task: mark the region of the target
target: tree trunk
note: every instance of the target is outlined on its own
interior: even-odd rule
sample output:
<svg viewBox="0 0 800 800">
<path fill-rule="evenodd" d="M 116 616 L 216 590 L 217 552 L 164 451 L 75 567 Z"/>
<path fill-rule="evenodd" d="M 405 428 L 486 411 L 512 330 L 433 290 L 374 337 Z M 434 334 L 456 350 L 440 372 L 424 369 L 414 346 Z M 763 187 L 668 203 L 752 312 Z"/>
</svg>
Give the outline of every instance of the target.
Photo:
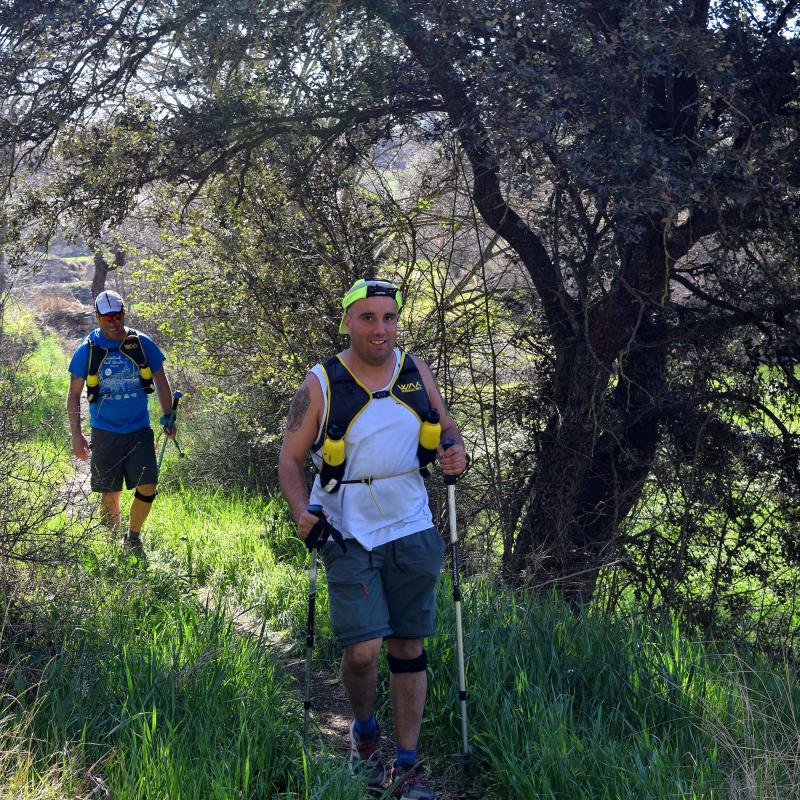
<svg viewBox="0 0 800 800">
<path fill-rule="evenodd" d="M 93 298 L 96 298 L 105 288 L 105 283 L 110 267 L 99 245 L 95 250 L 94 255 L 94 272 L 91 289 Z"/>
<path fill-rule="evenodd" d="M 94 257 L 94 267 L 95 269 L 92 284 L 92 297 L 94 298 L 104 290 L 107 277 L 109 272 L 124 267 L 126 263 L 126 253 L 119 245 L 115 245 L 113 249 L 114 255 L 113 263 L 109 264 L 99 245 L 95 248 Z"/>
<path fill-rule="evenodd" d="M 646 314 L 637 328 L 636 343 L 621 359 L 617 385 L 609 394 L 606 374 L 589 352 L 576 360 L 565 415 L 552 417 L 546 431 L 535 486 L 508 569 L 509 576 L 523 575 L 536 587 L 547 591 L 554 586 L 575 607 L 585 606 L 592 598 L 600 568 L 614 561 L 620 525 L 639 498 L 654 457 L 659 437 L 659 404 L 666 368 L 666 351 L 660 312 Z"/>
<path fill-rule="evenodd" d="M 556 411 L 545 432 L 531 497 L 514 550 L 506 564 L 506 575 L 515 581 L 521 575 L 543 588 L 555 585 L 561 594 L 577 606 L 590 600 L 599 568 L 611 554 L 619 523 L 638 497 L 655 452 L 657 433 L 651 394 L 637 385 L 631 369 L 663 375 L 663 354 L 641 350 L 639 337 L 648 329 L 647 315 L 658 309 L 667 294 L 669 263 L 663 247 L 664 219 L 649 217 L 647 212 L 629 222 L 637 237 L 615 242 L 619 260 L 615 277 L 606 294 L 593 299 L 569 293 L 559 268 L 536 233 L 508 203 L 500 181 L 501 169 L 478 107 L 448 61 L 444 50 L 408 15 L 379 2 L 379 13 L 401 35 L 440 93 L 471 166 L 473 198 L 482 219 L 515 250 L 531 278 L 542 307 L 557 357 L 552 391 Z M 618 387 L 610 397 L 608 392 L 615 365 L 620 365 Z"/>
</svg>

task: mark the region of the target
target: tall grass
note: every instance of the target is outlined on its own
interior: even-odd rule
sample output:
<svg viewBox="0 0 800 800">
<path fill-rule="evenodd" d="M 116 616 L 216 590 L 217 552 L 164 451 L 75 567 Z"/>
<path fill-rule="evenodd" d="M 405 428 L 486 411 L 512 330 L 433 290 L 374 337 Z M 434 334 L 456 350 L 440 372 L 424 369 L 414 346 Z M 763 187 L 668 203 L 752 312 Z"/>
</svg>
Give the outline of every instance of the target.
<svg viewBox="0 0 800 800">
<path fill-rule="evenodd" d="M 361 790 L 345 775 L 342 757 L 314 748 L 309 759 L 300 746 L 299 693 L 262 636 L 237 632 L 231 612 L 249 609 L 267 630 L 301 630 L 306 609 L 306 553 L 293 538 L 281 503 L 245 495 L 230 496 L 186 489 L 161 494 L 145 533 L 151 563 L 145 568 L 101 548 L 86 588 L 92 605 L 59 644 L 57 656 L 43 669 L 33 730 L 40 772 L 62 768 L 53 753 L 70 753 L 68 774 L 103 782 L 113 797 L 357 797 Z M 712 646 L 685 640 L 676 622 L 663 626 L 632 617 L 612 621 L 589 615 L 576 617 L 557 602 L 509 594 L 484 579 L 471 579 L 465 588 L 464 612 L 473 772 L 466 782 L 474 798 L 793 798 L 798 793 L 796 713 L 800 699 L 794 675 L 763 660 L 722 655 Z M 430 768 L 461 781 L 453 756 L 461 747 L 453 614 L 447 577 L 439 591 L 439 633 L 428 641 L 430 693 L 420 750 Z M 327 632 L 314 657 L 334 663 L 337 653 Z M 206 606 L 197 604 L 196 586 L 210 586 L 214 600 Z M 385 725 L 391 725 L 382 666 L 381 714 Z M 317 624 L 327 631 L 324 592 Z"/>
<path fill-rule="evenodd" d="M 67 382 L 66 359 L 54 339 L 37 328 L 31 315 L 12 313 L 4 342 L 9 348 L 3 380 L 23 402 L 5 405 L 8 427 L 15 437 L 1 440 L 9 455 L 17 453 L 3 476 L 14 481 L 20 514 L 11 517 L 6 504 L 2 521 L 18 550 L 23 544 L 34 562 L 12 573 L 4 560 L 0 597 L 7 603 L 13 589 L 13 624 L 0 629 L 0 798 L 91 797 L 137 798 L 308 797 L 356 798 L 364 789 L 350 779 L 339 759 L 304 760 L 298 730 L 299 702 L 278 661 L 259 637 L 241 635 L 229 620 L 226 597 L 205 607 L 198 604 L 193 578 L 128 559 L 99 535 L 84 541 L 83 559 L 47 568 L 37 566 L 42 536 L 68 536 L 72 523 L 59 509 L 58 490 L 69 471 L 63 403 Z M 228 570 L 219 582 L 220 591 L 242 583 L 244 573 Z M 46 505 L 46 513 L 35 515 L 30 512 Z M 230 521 L 219 507 L 223 527 Z M 40 467 L 46 459 L 49 465 L 43 477 Z M 179 530 L 178 544 L 187 537 Z"/>
<path fill-rule="evenodd" d="M 266 498 L 246 492 L 230 493 L 177 486 L 177 491 L 160 494 L 148 520 L 145 536 L 148 546 L 189 584 L 209 587 L 213 592 L 224 595 L 241 611 L 246 611 L 274 631 L 281 631 L 299 643 L 303 639 L 307 608 L 308 584 L 308 552 L 295 534 L 285 503 L 279 498 Z M 327 589 L 323 581 L 319 582 L 317 604 L 317 646 L 320 657 L 333 659 L 337 653 L 327 617 Z"/>
<path fill-rule="evenodd" d="M 799 699 L 793 677 L 762 661 L 721 656 L 715 647 L 683 639 L 678 622 L 662 625 L 634 615 L 613 621 L 588 614 L 579 618 L 556 601 L 511 594 L 485 579 L 473 579 L 466 588 L 464 612 L 474 773 L 469 782 L 478 798 L 547 798 L 800 797 L 793 765 L 792 722 Z M 249 496 L 187 491 L 166 501 L 151 535 L 154 548 L 172 555 L 174 569 L 226 592 L 272 627 L 289 628 L 300 645 L 307 587 L 305 550 L 295 540 L 282 503 Z M 449 579 L 444 575 L 439 592 L 439 632 L 426 643 L 430 658 L 429 700 L 420 748 L 433 769 L 458 775 L 453 756 L 461 749 L 453 607 Z M 317 620 L 324 633 L 315 656 L 335 667 L 338 654 L 327 625 L 324 588 Z M 386 669 L 382 666 L 379 705 L 386 722 L 390 724 Z M 730 794 L 749 786 L 760 786 L 749 794 Z M 758 686 L 766 682 L 773 688 L 768 692 Z"/>
<path fill-rule="evenodd" d="M 285 672 L 262 639 L 237 633 L 222 601 L 201 607 L 173 576 L 101 547 L 92 571 L 85 574 L 86 603 L 82 614 L 38 664 L 10 649 L 11 674 L 36 674 L 36 684 L 7 704 L 3 715 L 29 727 L 31 745 L 40 774 L 58 769 L 60 754 L 68 754 L 74 784 L 94 781 L 106 796 L 117 798 L 357 797 L 361 788 L 345 774 L 341 762 L 323 759 L 304 768 L 299 719 L 301 706 Z"/>
<path fill-rule="evenodd" d="M 513 597 L 483 580 L 474 580 L 467 590 L 464 612 L 472 739 L 478 796 L 489 798 L 753 798 L 800 798 L 799 738 L 796 714 L 800 706 L 800 692 L 795 675 L 762 658 L 720 653 L 715 645 L 684 640 L 677 622 L 661 625 L 636 617 L 609 621 L 588 614 L 578 618 L 552 598 L 546 603 L 523 594 Z M 443 586 L 439 634 L 427 643 L 433 669 L 428 710 L 432 723 L 424 730 L 423 746 L 430 751 L 457 753 L 460 747 L 455 655 L 454 619 Z"/>
</svg>

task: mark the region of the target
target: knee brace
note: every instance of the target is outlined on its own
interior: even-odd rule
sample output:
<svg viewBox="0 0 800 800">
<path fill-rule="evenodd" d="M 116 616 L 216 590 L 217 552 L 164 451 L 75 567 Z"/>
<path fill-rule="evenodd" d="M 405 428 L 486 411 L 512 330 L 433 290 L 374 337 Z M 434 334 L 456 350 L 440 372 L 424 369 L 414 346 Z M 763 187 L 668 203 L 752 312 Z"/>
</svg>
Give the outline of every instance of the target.
<svg viewBox="0 0 800 800">
<path fill-rule="evenodd" d="M 420 655 L 411 659 L 402 659 L 395 657 L 388 652 L 386 656 L 390 672 L 395 674 L 423 672 L 427 669 L 427 652 L 423 649 Z"/>
<path fill-rule="evenodd" d="M 158 492 L 155 492 L 151 495 L 145 495 L 140 492 L 137 487 L 134 494 L 135 499 L 137 499 L 147 504 L 151 504 L 155 498 Z"/>
</svg>

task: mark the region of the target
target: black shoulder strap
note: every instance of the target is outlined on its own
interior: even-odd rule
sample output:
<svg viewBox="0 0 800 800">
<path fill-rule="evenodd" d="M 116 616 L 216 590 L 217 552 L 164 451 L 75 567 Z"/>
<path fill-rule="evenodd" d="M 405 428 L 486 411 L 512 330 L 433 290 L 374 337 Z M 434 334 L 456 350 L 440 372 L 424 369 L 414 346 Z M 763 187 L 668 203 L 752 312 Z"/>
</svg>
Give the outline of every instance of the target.
<svg viewBox="0 0 800 800">
<path fill-rule="evenodd" d="M 323 366 L 327 379 L 327 414 L 324 429 L 325 433 L 334 426 L 338 427 L 345 434 L 352 423 L 371 400 L 371 394 L 358 382 L 338 357 L 334 356 L 327 361 Z"/>
<path fill-rule="evenodd" d="M 95 343 L 91 339 L 87 338 L 89 350 L 88 364 L 87 371 L 87 375 L 98 375 L 102 364 L 108 354 L 109 350 Z"/>
<path fill-rule="evenodd" d="M 96 402 L 99 395 L 99 374 L 103 363 L 108 354 L 109 350 L 93 342 L 91 338 L 87 337 L 87 341 L 89 350 L 88 359 L 86 383 L 87 400 L 90 403 Z"/>
<path fill-rule="evenodd" d="M 120 346 L 120 352 L 131 360 L 140 370 L 149 366 L 140 340 L 138 331 L 132 329 L 128 329 L 128 333 L 126 337 L 122 342 Z"/>
<path fill-rule="evenodd" d="M 421 421 L 427 418 L 427 413 L 431 408 L 430 400 L 419 370 L 412 357 L 406 353 L 401 353 L 402 363 L 398 374 L 390 389 L 390 393 L 394 398 L 414 412 Z"/>
</svg>

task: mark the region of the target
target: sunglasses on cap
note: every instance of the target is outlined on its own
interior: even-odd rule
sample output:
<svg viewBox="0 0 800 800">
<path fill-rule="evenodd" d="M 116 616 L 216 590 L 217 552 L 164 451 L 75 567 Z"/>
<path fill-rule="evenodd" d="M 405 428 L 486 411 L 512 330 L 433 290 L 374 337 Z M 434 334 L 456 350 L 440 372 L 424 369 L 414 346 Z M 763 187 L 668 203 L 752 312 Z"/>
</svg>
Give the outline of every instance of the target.
<svg viewBox="0 0 800 800">
<path fill-rule="evenodd" d="M 393 282 L 374 279 L 362 279 L 353 284 L 344 297 L 342 301 L 342 308 L 346 311 L 349 306 L 356 301 L 368 297 L 383 296 L 387 296 L 393 299 L 397 302 L 399 309 L 402 305 L 402 297 L 399 288 Z"/>
<path fill-rule="evenodd" d="M 124 310 L 120 311 L 100 314 L 98 316 L 102 319 L 109 321 L 122 319 L 124 314 Z"/>
<path fill-rule="evenodd" d="M 352 285 L 343 298 L 342 303 L 344 314 L 339 326 L 339 333 L 346 334 L 345 316 L 350 305 L 358 300 L 370 297 L 377 297 L 382 296 L 389 297 L 395 300 L 399 311 L 403 305 L 403 300 L 399 287 L 389 281 L 374 279 L 362 279 L 357 281 Z"/>
</svg>

